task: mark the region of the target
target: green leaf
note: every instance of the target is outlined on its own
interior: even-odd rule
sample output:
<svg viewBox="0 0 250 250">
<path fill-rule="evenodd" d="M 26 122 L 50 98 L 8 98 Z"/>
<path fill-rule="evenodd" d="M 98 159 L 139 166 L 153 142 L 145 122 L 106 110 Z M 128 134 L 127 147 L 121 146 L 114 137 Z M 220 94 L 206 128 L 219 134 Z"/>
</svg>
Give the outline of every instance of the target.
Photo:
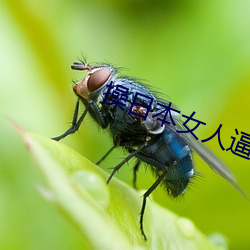
<svg viewBox="0 0 250 250">
<path fill-rule="evenodd" d="M 144 227 L 148 240 L 145 242 L 139 229 L 139 213 L 141 208 L 143 192 L 139 192 L 113 177 L 109 185 L 106 185 L 108 174 L 75 151 L 59 142 L 30 133 L 26 132 L 19 128 L 25 143 L 30 153 L 35 160 L 44 177 L 46 187 L 39 185 L 39 190 L 48 201 L 54 204 L 57 209 L 80 231 L 84 239 L 85 244 L 82 249 L 106 249 L 110 250 L 149 249 L 226 249 L 225 244 L 214 245 L 207 237 L 201 233 L 189 219 L 182 218 L 156 204 L 153 200 L 148 198 L 144 220 Z"/>
</svg>

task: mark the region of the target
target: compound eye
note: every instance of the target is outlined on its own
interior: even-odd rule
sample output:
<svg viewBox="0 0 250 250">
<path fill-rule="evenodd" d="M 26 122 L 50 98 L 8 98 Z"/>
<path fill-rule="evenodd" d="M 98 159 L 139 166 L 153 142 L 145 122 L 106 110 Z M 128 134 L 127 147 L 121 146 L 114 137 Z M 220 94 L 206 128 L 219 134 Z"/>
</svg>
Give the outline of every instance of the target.
<svg viewBox="0 0 250 250">
<path fill-rule="evenodd" d="M 107 81 L 110 76 L 111 72 L 107 69 L 104 68 L 96 71 L 91 74 L 90 75 L 88 80 L 87 85 L 89 91 L 92 92 L 96 90 L 100 87 Z"/>
</svg>

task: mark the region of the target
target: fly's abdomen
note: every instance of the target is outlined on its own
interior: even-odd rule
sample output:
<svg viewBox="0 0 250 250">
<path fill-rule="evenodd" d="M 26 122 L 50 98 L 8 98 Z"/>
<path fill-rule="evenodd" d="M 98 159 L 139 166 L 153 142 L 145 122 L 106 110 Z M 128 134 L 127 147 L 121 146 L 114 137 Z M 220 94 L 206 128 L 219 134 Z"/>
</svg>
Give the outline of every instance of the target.
<svg viewBox="0 0 250 250">
<path fill-rule="evenodd" d="M 181 137 L 170 128 L 166 127 L 163 133 L 152 139 L 151 143 L 140 152 L 137 156 L 139 158 L 143 161 L 151 165 L 153 170 L 154 174 L 158 176 L 165 174 L 165 176 L 162 183 L 165 187 L 167 191 L 170 195 L 175 197 L 183 193 L 188 185 L 190 180 L 194 173 L 193 166 L 193 162 L 190 147 L 183 141 Z"/>
<path fill-rule="evenodd" d="M 186 155 L 181 161 L 177 162 L 174 163 L 176 164 L 171 165 L 167 171 L 166 177 L 163 181 L 163 185 L 164 185 L 169 195 L 176 197 L 184 193 L 185 190 L 190 182 L 190 178 L 192 177 L 194 173 L 193 166 L 192 158 L 191 154 Z"/>
<path fill-rule="evenodd" d="M 166 128 L 164 133 L 165 141 L 168 145 L 165 146 L 169 149 L 165 151 L 169 154 L 169 162 L 166 162 L 167 167 L 168 167 L 166 175 L 164 179 L 163 184 L 170 195 L 175 197 L 181 194 L 183 194 L 189 183 L 191 178 L 194 174 L 193 163 L 190 147 L 180 138 L 180 136 L 172 131 L 170 129 Z"/>
</svg>

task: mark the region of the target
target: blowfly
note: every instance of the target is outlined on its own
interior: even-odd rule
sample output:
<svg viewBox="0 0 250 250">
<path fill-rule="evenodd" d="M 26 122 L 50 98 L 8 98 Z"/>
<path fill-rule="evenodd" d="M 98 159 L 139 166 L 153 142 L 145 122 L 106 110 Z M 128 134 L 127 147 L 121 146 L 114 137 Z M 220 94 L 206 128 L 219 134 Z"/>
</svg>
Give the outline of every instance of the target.
<svg viewBox="0 0 250 250">
<path fill-rule="evenodd" d="M 115 166 L 110 176 L 107 181 L 108 184 L 116 172 L 127 162 L 132 158 L 136 158 L 136 162 L 134 168 L 134 185 L 136 178 L 136 172 L 141 164 L 144 163 L 150 167 L 156 177 L 156 181 L 152 185 L 144 194 L 140 215 L 140 229 L 145 240 L 146 240 L 146 235 L 143 228 L 143 219 L 147 198 L 159 184 L 162 184 L 170 196 L 175 197 L 183 194 L 195 173 L 194 168 L 194 163 L 192 157 L 192 151 L 194 151 L 216 172 L 228 181 L 237 189 L 242 192 L 236 183 L 233 175 L 229 169 L 211 152 L 202 144 L 195 139 L 190 133 L 182 133 L 185 129 L 179 113 L 173 106 L 166 116 L 166 107 L 170 107 L 170 102 L 166 100 L 159 98 L 156 93 L 150 90 L 149 86 L 141 83 L 132 78 L 118 76 L 118 70 L 109 64 L 103 64 L 91 66 L 84 62 L 74 62 L 71 68 L 74 70 L 82 70 L 87 72 L 86 76 L 72 87 L 77 99 L 71 127 L 63 134 L 52 139 L 58 141 L 78 130 L 87 113 L 89 113 L 96 123 L 103 129 L 108 129 L 113 139 L 113 146 L 107 153 L 98 163 L 100 163 L 114 148 L 119 147 L 125 148 L 128 154 L 121 163 Z M 81 102 L 86 107 L 83 113 L 79 115 L 79 106 Z"/>
</svg>

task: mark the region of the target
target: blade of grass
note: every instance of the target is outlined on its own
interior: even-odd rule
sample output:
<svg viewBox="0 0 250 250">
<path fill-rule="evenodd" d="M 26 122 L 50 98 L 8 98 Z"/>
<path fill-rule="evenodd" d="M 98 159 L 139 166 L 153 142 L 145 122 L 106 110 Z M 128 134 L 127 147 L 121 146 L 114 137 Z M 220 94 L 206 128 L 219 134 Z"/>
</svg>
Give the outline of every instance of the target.
<svg viewBox="0 0 250 250">
<path fill-rule="evenodd" d="M 194 225 L 190 220 L 179 217 L 173 213 L 161 207 L 152 201 L 148 200 L 144 221 L 144 227 L 149 241 L 144 241 L 139 228 L 139 213 L 141 206 L 141 198 L 142 192 L 138 192 L 131 188 L 114 177 L 107 187 L 106 182 L 109 175 L 74 150 L 62 144 L 35 134 L 26 132 L 19 128 L 25 143 L 29 151 L 35 160 L 44 177 L 47 188 L 42 188 L 42 193 L 46 193 L 47 200 L 53 203 L 76 227 L 81 233 L 89 249 L 196 249 L 226 249 L 225 245 L 219 246 L 213 245 Z"/>
</svg>

